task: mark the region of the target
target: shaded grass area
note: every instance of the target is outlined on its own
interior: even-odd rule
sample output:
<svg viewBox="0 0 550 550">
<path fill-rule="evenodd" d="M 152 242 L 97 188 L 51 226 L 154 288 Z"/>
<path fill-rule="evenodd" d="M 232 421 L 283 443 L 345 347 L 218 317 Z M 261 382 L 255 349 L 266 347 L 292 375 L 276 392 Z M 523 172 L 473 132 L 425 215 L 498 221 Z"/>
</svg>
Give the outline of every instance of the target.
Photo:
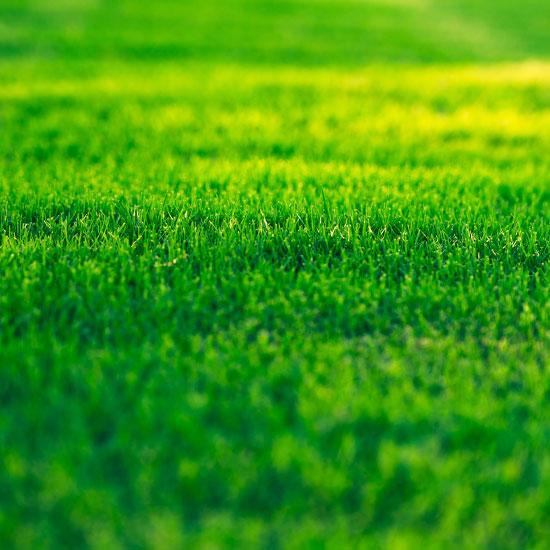
<svg viewBox="0 0 550 550">
<path fill-rule="evenodd" d="M 550 73 L 541 32 L 546 8 L 528 2 L 519 13 L 512 3 L 348 2 L 242 2 L 223 3 L 24 3 L 2 4 L 11 31 L 2 37 L 0 75 L 0 538 L 2 548 L 164 549 L 169 548 L 544 548 L 549 535 L 550 456 L 548 452 L 549 340 Z M 508 62 L 484 66 L 444 64 L 497 59 Z M 187 18 L 195 23 L 191 33 L 179 32 Z M 534 55 L 542 60 L 511 63 Z"/>
<path fill-rule="evenodd" d="M 547 32 L 550 21 L 550 6 L 541 0 L 492 2 L 469 0 L 290 0 L 188 0 L 184 2 L 172 0 L 151 3 L 122 0 L 111 2 L 97 0 L 57 1 L 35 0 L 5 0 L 0 8 L 1 25 L 0 52 L 15 59 L 28 57 L 69 59 L 124 58 L 133 61 L 147 59 L 153 60 L 186 59 L 243 63 L 311 65 L 354 66 L 375 62 L 429 63 L 438 62 L 492 62 L 547 57 L 550 53 Z"/>
</svg>

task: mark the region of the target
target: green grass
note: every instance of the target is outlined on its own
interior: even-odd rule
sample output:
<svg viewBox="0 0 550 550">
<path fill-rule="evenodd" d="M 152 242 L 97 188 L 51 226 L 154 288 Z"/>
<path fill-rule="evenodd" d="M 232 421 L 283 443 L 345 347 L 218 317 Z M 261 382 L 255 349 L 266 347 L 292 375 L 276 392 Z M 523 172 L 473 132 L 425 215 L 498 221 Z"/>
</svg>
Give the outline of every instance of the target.
<svg viewBox="0 0 550 550">
<path fill-rule="evenodd" d="M 550 296 L 550 71 L 549 10 L 546 2 L 361 0 L 130 2 L 4 1 L 0 8 L 0 545 L 2 549 L 100 550 L 255 549 L 544 549 L 550 539 Z"/>
</svg>

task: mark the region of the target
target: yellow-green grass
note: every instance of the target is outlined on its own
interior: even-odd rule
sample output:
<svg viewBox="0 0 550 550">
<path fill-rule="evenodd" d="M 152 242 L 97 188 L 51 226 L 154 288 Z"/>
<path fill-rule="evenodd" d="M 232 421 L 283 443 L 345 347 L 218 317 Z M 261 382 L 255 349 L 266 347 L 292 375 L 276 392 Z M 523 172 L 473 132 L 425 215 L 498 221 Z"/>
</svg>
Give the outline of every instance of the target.
<svg viewBox="0 0 550 550">
<path fill-rule="evenodd" d="M 521 11 L 510 1 L 495 7 L 488 2 L 272 2 L 46 3 L 36 1 L 0 7 L 13 26 L 0 43 L 6 54 L 0 66 L 0 543 L 5 549 L 354 548 L 542 548 L 550 541 L 550 410 L 547 405 L 550 394 L 550 65 L 543 29 L 544 3 L 528 2 Z M 188 18 L 196 23 L 189 35 L 176 32 Z M 233 22 L 220 31 L 213 21 Z"/>
</svg>

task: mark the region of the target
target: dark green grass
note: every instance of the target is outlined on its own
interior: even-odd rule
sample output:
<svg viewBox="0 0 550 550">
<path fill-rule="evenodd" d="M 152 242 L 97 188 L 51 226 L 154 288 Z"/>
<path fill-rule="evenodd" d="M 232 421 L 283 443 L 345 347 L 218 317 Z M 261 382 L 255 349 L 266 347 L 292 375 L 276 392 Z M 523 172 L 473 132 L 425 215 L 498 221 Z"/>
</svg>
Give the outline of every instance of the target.
<svg viewBox="0 0 550 550">
<path fill-rule="evenodd" d="M 550 268 L 550 70 L 543 3 L 448 2 L 403 2 L 60 3 L 2 3 L 0 86 L 0 543 L 1 549 L 358 548 L 545 548 L 550 536 L 550 409 Z"/>
<path fill-rule="evenodd" d="M 124 58 L 129 60 L 192 59 L 201 61 L 312 65 L 362 65 L 366 63 L 395 61 L 416 63 L 514 60 L 549 56 L 548 29 L 550 25 L 550 5 L 540 0 L 490 2 L 486 0 L 240 0 L 165 0 L 154 2 L 119 0 L 110 2 L 95 0 L 3 0 L 0 10 L 0 52 L 15 59 L 32 56 L 44 59 Z"/>
</svg>

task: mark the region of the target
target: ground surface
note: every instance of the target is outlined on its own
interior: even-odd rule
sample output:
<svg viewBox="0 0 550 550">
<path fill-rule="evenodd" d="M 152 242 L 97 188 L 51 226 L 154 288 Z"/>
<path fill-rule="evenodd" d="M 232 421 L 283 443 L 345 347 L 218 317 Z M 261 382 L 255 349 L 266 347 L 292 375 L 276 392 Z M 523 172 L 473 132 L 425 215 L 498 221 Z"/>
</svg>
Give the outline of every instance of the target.
<svg viewBox="0 0 550 550">
<path fill-rule="evenodd" d="M 363 0 L 129 2 L 3 1 L 0 5 L 0 449 L 0 545 L 3 549 L 390 548 L 394 549 L 545 548 L 550 536 L 550 265 L 550 9 L 547 1 L 369 1 Z"/>
</svg>

